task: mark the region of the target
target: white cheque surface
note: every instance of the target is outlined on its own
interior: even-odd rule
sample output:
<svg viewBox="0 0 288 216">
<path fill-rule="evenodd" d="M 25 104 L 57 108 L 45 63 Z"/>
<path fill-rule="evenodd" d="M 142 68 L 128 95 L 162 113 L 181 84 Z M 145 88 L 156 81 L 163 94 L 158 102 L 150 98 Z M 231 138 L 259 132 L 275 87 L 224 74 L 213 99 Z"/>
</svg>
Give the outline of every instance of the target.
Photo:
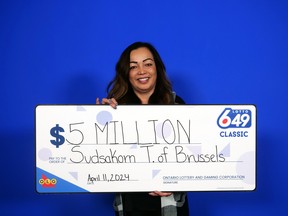
<svg viewBox="0 0 288 216">
<path fill-rule="evenodd" d="M 36 190 L 40 193 L 85 192 L 104 192 L 177 191 L 250 191 L 256 189 L 256 107 L 252 105 L 119 105 L 116 110 L 106 105 L 38 105 L 35 110 L 36 122 Z"/>
</svg>

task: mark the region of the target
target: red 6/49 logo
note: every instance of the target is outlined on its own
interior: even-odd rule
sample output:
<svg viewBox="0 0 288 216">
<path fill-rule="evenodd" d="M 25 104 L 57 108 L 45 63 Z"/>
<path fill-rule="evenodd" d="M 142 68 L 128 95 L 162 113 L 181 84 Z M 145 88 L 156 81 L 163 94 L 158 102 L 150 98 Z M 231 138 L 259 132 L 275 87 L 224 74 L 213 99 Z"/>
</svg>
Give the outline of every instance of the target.
<svg viewBox="0 0 288 216">
<path fill-rule="evenodd" d="M 218 118 L 217 122 L 218 126 L 224 129 L 231 128 L 247 128 L 251 127 L 251 111 L 247 109 L 236 109 L 226 108 L 221 114 Z"/>
</svg>

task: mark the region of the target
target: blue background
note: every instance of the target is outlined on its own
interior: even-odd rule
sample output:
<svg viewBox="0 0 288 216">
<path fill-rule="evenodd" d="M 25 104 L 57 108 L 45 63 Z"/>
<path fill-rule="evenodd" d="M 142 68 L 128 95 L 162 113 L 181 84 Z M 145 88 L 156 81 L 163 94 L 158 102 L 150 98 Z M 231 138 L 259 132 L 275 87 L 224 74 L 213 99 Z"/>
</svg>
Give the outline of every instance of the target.
<svg viewBox="0 0 288 216">
<path fill-rule="evenodd" d="M 288 211 L 287 202 L 287 185 L 288 173 L 287 164 L 288 80 L 286 75 L 288 67 L 288 2 L 284 0 L 205 0 L 161 1 L 153 0 L 131 1 L 108 1 L 104 0 L 86 1 L 69 1 L 1 0 L 0 7 L 0 99 L 1 103 L 0 134 L 1 141 L 0 160 L 1 171 L 0 186 L 0 215 L 102 215 L 113 215 L 112 204 L 113 194 L 64 194 L 44 195 L 35 193 L 34 111 L 36 104 L 95 104 L 95 97 L 105 97 L 105 88 L 114 75 L 115 64 L 124 48 L 136 41 L 148 41 L 155 45 L 164 61 L 175 91 L 189 104 L 255 104 L 258 109 L 257 178 L 257 189 L 253 192 L 189 192 L 189 202 L 191 215 L 215 216 L 220 215 L 284 215 L 284 210 Z"/>
</svg>

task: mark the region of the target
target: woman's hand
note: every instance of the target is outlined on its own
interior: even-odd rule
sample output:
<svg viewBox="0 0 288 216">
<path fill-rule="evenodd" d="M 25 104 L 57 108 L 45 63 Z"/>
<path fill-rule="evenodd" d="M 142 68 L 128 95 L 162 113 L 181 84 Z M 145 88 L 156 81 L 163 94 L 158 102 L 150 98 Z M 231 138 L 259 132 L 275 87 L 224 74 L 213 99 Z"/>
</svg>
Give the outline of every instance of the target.
<svg viewBox="0 0 288 216">
<path fill-rule="evenodd" d="M 109 105 L 115 109 L 116 109 L 118 104 L 116 100 L 113 98 L 109 99 L 105 98 L 103 98 L 101 102 L 101 104 L 105 104 Z M 99 98 L 96 98 L 96 104 L 100 104 L 100 102 Z"/>
<path fill-rule="evenodd" d="M 172 193 L 171 192 L 167 192 L 153 191 L 155 192 L 150 192 L 149 195 L 154 196 L 166 197 L 172 195 Z"/>
</svg>

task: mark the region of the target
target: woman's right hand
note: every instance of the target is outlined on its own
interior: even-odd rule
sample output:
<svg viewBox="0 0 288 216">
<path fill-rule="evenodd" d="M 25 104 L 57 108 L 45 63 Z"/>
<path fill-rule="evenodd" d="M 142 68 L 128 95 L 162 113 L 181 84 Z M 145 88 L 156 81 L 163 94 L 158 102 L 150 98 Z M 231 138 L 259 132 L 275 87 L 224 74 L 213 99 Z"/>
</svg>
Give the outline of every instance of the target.
<svg viewBox="0 0 288 216">
<path fill-rule="evenodd" d="M 103 98 L 101 102 L 101 104 L 105 104 L 109 105 L 113 108 L 116 109 L 118 104 L 116 100 L 114 99 L 116 98 L 109 98 L 111 99 Z M 99 98 L 96 98 L 96 104 L 100 104 L 100 102 Z"/>
<path fill-rule="evenodd" d="M 149 195 L 152 196 L 154 196 L 167 197 L 173 194 L 171 192 L 167 192 L 153 191 L 154 192 L 150 192 Z"/>
</svg>

